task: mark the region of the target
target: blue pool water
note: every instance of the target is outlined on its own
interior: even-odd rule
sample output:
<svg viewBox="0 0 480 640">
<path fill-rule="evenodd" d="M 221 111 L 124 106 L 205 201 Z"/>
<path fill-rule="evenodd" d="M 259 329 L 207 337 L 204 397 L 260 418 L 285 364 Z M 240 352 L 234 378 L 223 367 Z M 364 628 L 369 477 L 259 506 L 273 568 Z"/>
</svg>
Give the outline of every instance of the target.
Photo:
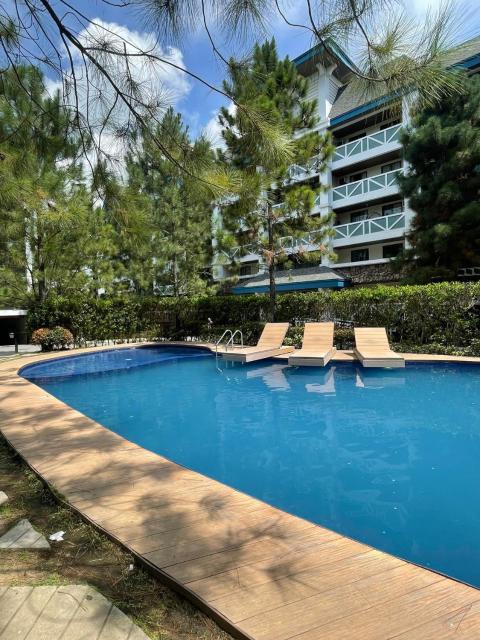
<svg viewBox="0 0 480 640">
<path fill-rule="evenodd" d="M 408 364 L 405 370 L 364 369 L 353 363 L 335 363 L 325 368 L 293 368 L 271 360 L 249 365 L 221 363 L 222 373 L 217 372 L 214 357 L 207 351 L 161 346 L 153 348 L 128 349 L 73 357 L 26 367 L 22 374 L 58 398 L 131 441 L 276 506 L 378 548 L 480 587 L 480 368 L 474 365 Z"/>
</svg>

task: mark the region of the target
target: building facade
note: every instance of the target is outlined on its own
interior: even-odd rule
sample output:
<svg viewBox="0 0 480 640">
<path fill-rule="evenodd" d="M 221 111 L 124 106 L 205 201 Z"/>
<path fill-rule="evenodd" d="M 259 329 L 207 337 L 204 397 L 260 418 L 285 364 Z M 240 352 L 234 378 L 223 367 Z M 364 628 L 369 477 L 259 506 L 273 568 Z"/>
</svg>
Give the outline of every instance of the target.
<svg viewBox="0 0 480 640">
<path fill-rule="evenodd" d="M 327 52 L 319 46 L 312 48 L 294 60 L 299 72 L 308 79 L 308 99 L 316 99 L 318 123 L 315 128 L 321 132 L 330 129 L 336 149 L 327 169 L 323 174 L 318 173 L 316 158 L 312 158 L 305 166 L 292 165 L 289 170 L 290 182 L 328 185 L 328 189 L 317 196 L 311 215 L 316 216 L 330 212 L 334 213 L 332 248 L 337 257 L 335 263 L 324 257 L 318 267 L 311 267 L 311 280 L 315 282 L 315 271 L 331 269 L 348 283 L 359 284 L 394 281 L 399 276 L 391 269 L 391 261 L 405 246 L 413 214 L 400 192 L 397 176 L 408 167 L 403 158 L 399 131 L 409 123 L 409 103 L 405 99 L 394 102 L 387 96 L 369 101 L 358 92 L 352 71 L 354 64 L 338 46 L 332 44 Z M 244 293 L 262 289 L 263 266 L 260 255 L 248 254 L 240 257 L 239 281 L 233 292 Z M 448 60 L 448 65 L 461 67 L 471 74 L 480 71 L 480 37 L 455 48 Z M 301 239 L 285 238 L 284 245 L 287 253 L 298 251 L 314 251 L 316 247 L 310 234 Z M 228 275 L 228 265 L 215 264 L 213 272 L 215 280 L 220 281 Z M 288 277 L 293 289 L 299 289 L 294 268 Z"/>
</svg>

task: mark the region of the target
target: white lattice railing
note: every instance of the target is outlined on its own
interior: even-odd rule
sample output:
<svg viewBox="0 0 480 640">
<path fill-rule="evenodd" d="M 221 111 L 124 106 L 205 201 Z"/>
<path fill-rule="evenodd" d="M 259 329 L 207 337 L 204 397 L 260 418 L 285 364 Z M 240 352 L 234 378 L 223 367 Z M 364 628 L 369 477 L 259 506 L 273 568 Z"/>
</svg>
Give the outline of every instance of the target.
<svg viewBox="0 0 480 640">
<path fill-rule="evenodd" d="M 406 228 L 406 216 L 404 212 L 394 214 L 340 225 L 333 227 L 335 234 L 333 239 L 347 239 L 351 238 L 358 239 L 363 236 L 389 231 L 401 230 Z M 289 252 L 314 250 L 321 243 L 325 241 L 324 233 L 324 229 L 312 231 L 299 237 L 295 236 L 286 236 L 280 239 L 279 242 L 283 249 Z M 253 253 L 258 249 L 257 245 L 254 244 L 241 247 L 234 247 L 228 252 L 222 252 L 231 259 Z"/>
<path fill-rule="evenodd" d="M 321 244 L 325 242 L 325 236 L 324 229 L 320 230 L 312 231 L 299 237 L 289 236 L 280 239 L 280 244 L 284 250 L 292 252 L 313 250 Z"/>
<path fill-rule="evenodd" d="M 352 157 L 365 152 L 374 150 L 384 145 L 394 142 L 399 142 L 401 125 L 397 124 L 383 130 L 337 147 L 333 156 L 333 162 Z"/>
<path fill-rule="evenodd" d="M 379 217 L 335 226 L 334 228 L 335 234 L 334 239 L 351 238 L 393 230 L 404 229 L 406 224 L 404 212 Z"/>
<path fill-rule="evenodd" d="M 242 246 L 235 246 L 227 250 L 222 250 L 219 252 L 231 259 L 231 260 L 240 258 L 250 254 L 254 254 L 258 246 L 254 244 L 249 244 Z M 286 206 L 284 202 L 272 205 L 272 208 L 276 214 L 276 222 L 281 222 L 287 217 L 281 215 L 281 211 Z M 314 201 L 314 208 L 320 205 L 321 194 L 316 194 Z M 308 242 L 295 238 L 296 241 L 309 243 Z M 290 237 L 280 239 L 281 244 L 283 240 L 287 240 Z M 295 212 L 291 212 L 290 216 L 295 216 Z M 313 231 L 311 235 L 320 233 Z"/>
<path fill-rule="evenodd" d="M 319 174 L 320 160 L 317 156 L 311 158 L 307 161 L 301 165 L 299 164 L 294 164 L 290 165 L 287 171 L 289 181 L 290 180 L 297 181 L 305 179 L 313 176 Z"/>
<path fill-rule="evenodd" d="M 363 195 L 368 195 L 373 194 L 379 190 L 397 185 L 397 176 L 403 171 L 399 169 L 388 172 L 336 187 L 332 191 L 332 200 L 334 203 L 345 199 Z"/>
</svg>

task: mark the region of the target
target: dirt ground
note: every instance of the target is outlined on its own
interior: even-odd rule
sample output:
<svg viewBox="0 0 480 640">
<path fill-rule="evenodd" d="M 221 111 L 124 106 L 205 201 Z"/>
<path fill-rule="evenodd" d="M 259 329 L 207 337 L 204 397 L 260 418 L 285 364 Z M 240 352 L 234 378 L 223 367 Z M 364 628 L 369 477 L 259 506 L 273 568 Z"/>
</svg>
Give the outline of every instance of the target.
<svg viewBox="0 0 480 640">
<path fill-rule="evenodd" d="M 52 533 L 61 530 L 66 531 L 64 542 L 53 543 L 50 551 L 0 550 L 0 586 L 86 584 L 96 589 L 134 620 L 154 640 L 229 640 L 230 636 L 221 630 L 215 623 L 185 600 L 134 563 L 134 558 L 66 507 L 58 504 L 52 494 L 21 460 L 0 435 L 0 487 L 9 497 L 9 501 L 0 507 L 0 536 L 21 518 L 28 518 L 33 526 L 47 537 Z"/>
</svg>

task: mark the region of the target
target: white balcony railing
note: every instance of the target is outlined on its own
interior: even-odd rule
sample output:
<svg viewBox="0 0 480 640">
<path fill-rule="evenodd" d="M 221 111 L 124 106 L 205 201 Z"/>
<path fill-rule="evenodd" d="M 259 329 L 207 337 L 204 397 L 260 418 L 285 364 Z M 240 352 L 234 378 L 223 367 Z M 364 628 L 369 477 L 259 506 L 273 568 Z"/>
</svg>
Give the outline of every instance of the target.
<svg viewBox="0 0 480 640">
<path fill-rule="evenodd" d="M 335 235 L 334 240 L 350 239 L 351 238 L 357 240 L 369 235 L 405 229 L 406 223 L 406 217 L 404 212 L 399 213 L 393 214 L 380 217 L 334 226 Z"/>
<path fill-rule="evenodd" d="M 357 140 L 338 146 L 335 151 L 332 160 L 333 169 L 339 165 L 343 166 L 349 164 L 348 159 L 354 161 L 364 159 L 357 156 L 365 155 L 366 157 L 378 155 L 384 152 L 387 152 L 394 148 L 400 147 L 400 134 L 401 124 L 396 124 L 386 129 L 366 136 Z M 288 178 L 285 182 L 292 181 L 297 182 L 318 175 L 320 167 L 320 160 L 318 156 L 314 156 L 307 161 L 301 164 L 298 163 L 290 165 L 288 169 Z"/>
<path fill-rule="evenodd" d="M 288 176 L 288 180 L 296 182 L 309 178 L 313 176 L 318 175 L 320 166 L 320 159 L 316 156 L 311 158 L 302 164 L 294 164 L 290 165 L 287 171 Z"/>
<path fill-rule="evenodd" d="M 397 124 L 383 130 L 337 147 L 333 156 L 333 163 L 350 158 L 354 158 L 360 154 L 377 150 L 386 145 L 393 143 L 399 143 L 401 124 Z"/>
<path fill-rule="evenodd" d="M 401 236 L 406 226 L 406 212 L 401 212 L 380 217 L 334 226 L 333 246 L 344 246 L 350 244 L 358 244 L 364 242 L 379 241 Z M 291 253 L 302 251 L 311 251 L 318 250 L 319 245 L 328 241 L 325 237 L 323 228 L 298 236 L 286 236 L 280 239 L 279 243 L 284 250 Z M 242 247 L 234 247 L 228 252 L 222 252 L 231 259 L 240 258 L 251 260 L 257 257 L 254 252 L 259 249 L 257 245 L 253 244 Z"/>
<path fill-rule="evenodd" d="M 381 192 L 395 192 L 398 184 L 397 177 L 402 171 L 401 168 L 393 171 L 388 172 L 343 185 L 333 188 L 331 192 L 333 207 L 336 204 L 349 205 L 352 200 L 352 204 L 358 201 L 366 199 L 362 196 L 375 197 L 381 197 L 387 194 Z"/>
<path fill-rule="evenodd" d="M 279 243 L 284 250 L 292 253 L 300 251 L 312 251 L 318 249 L 319 245 L 326 242 L 325 238 L 324 229 L 312 231 L 299 237 L 289 236 L 284 237 L 279 240 Z"/>
<path fill-rule="evenodd" d="M 296 218 L 296 212 L 294 211 L 288 215 L 280 215 L 285 206 L 284 202 L 276 204 L 272 205 L 272 209 L 275 216 L 276 216 L 275 220 L 278 224 L 282 222 L 288 218 Z M 321 201 L 321 195 L 320 193 L 315 196 L 311 213 L 317 213 L 317 210 L 320 205 Z"/>
</svg>

